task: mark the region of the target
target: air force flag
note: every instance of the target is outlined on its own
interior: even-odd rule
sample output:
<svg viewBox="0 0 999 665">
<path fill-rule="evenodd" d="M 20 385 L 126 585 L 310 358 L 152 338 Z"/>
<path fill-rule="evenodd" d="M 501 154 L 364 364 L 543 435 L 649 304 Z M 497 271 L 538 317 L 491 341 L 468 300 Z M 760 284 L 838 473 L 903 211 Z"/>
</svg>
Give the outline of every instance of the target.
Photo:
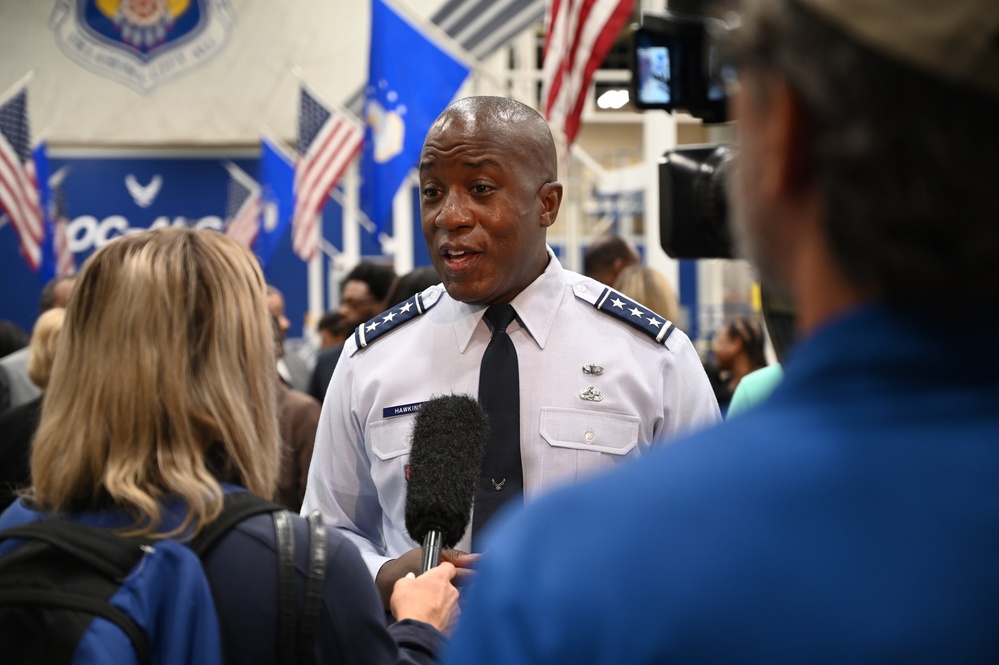
<svg viewBox="0 0 999 665">
<path fill-rule="evenodd" d="M 261 153 L 258 178 L 261 188 L 261 226 L 253 248 L 262 266 L 266 268 L 279 244 L 290 229 L 294 200 L 294 166 L 288 156 L 275 144 L 265 137 L 261 142 Z"/>
<path fill-rule="evenodd" d="M 364 111 L 365 137 L 361 165 L 361 208 L 380 233 L 385 229 L 392 207 L 393 198 L 409 171 L 417 164 L 427 130 L 439 114 L 452 99 L 469 73 L 469 68 L 441 48 L 388 5 L 386 0 L 372 0 L 372 20 L 370 66 Z"/>
</svg>

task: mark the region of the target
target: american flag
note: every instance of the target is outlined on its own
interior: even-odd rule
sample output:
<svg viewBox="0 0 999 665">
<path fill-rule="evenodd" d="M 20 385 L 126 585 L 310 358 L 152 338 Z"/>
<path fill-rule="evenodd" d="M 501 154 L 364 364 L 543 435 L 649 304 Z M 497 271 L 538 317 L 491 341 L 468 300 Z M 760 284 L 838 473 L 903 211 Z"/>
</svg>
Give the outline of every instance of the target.
<svg viewBox="0 0 999 665">
<path fill-rule="evenodd" d="M 226 167 L 230 175 L 228 186 L 228 192 L 225 233 L 247 248 L 252 248 L 260 229 L 261 197 L 261 188 L 253 179 L 235 164 L 227 163 Z"/>
<path fill-rule="evenodd" d="M 56 276 L 68 276 L 74 274 L 76 270 L 75 258 L 69 247 L 68 236 L 68 211 L 64 191 L 62 185 L 66 173 L 65 168 L 59 171 L 49 178 L 49 183 L 51 199 L 50 218 L 52 222 L 54 248 L 56 263 L 55 272 Z"/>
<path fill-rule="evenodd" d="M 345 110 L 335 111 L 304 86 L 301 88 L 294 182 L 294 207 L 292 219 L 292 247 L 297 256 L 306 261 L 312 260 L 318 249 L 317 219 L 327 197 L 348 165 L 358 153 L 362 145 L 364 134 L 362 125 Z"/>
<path fill-rule="evenodd" d="M 0 106 L 0 206 L 6 213 L 18 234 L 22 253 L 33 270 L 38 270 L 41 260 L 41 245 L 44 229 L 44 221 L 34 163 L 30 147 L 30 132 L 27 111 L 26 78 Z"/>
<path fill-rule="evenodd" d="M 554 130 L 565 134 L 567 147 L 573 143 L 579 129 L 581 116 L 589 86 L 595 71 L 602 63 L 619 32 L 630 14 L 635 0 L 549 0 L 545 20 L 545 35 L 542 74 L 542 105 L 545 116 Z"/>
</svg>

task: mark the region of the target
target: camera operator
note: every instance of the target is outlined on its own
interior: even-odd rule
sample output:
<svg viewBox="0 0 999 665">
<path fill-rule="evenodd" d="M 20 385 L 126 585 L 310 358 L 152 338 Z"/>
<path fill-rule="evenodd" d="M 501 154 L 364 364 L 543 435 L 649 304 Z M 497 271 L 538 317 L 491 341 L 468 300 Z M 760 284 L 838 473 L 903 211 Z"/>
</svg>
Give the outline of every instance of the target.
<svg viewBox="0 0 999 665">
<path fill-rule="evenodd" d="M 993 339 L 999 323 L 999 195 L 999 3 L 994 0 L 744 0 L 722 44 L 738 71 L 730 107 L 740 142 L 733 192 L 738 223 L 756 266 L 795 295 L 800 339 L 787 359 L 785 379 L 766 403 L 739 418 L 672 444 L 658 454 L 585 483 L 555 492 L 499 523 L 464 604 L 462 622 L 449 654 L 450 663 L 996 663 L 999 657 L 999 348 Z"/>
</svg>

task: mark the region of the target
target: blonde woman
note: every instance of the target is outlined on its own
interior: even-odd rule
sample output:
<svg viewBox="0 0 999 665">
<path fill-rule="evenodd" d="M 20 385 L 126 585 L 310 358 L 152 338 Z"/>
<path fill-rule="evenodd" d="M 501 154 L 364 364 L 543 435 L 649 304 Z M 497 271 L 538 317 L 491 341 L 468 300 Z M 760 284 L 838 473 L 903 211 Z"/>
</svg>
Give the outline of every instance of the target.
<svg viewBox="0 0 999 665">
<path fill-rule="evenodd" d="M 12 408 L 0 415 L 0 512 L 16 499 L 16 491 L 30 483 L 29 460 L 31 440 L 38 426 L 42 400 L 41 394 L 27 402 Z M 29 379 L 43 392 L 48 384 L 61 329 L 65 316 L 65 308 L 53 308 L 42 313 L 36 321 L 30 340 L 27 372 Z"/>
<path fill-rule="evenodd" d="M 264 279 L 252 255 L 220 232 L 161 229 L 122 237 L 95 252 L 79 275 L 64 327 L 31 458 L 32 490 L 0 516 L 0 529 L 53 513 L 86 523 L 108 525 L 131 534 L 174 539 L 195 534 L 219 516 L 224 492 L 246 490 L 268 498 L 274 491 L 279 460 L 273 343 Z M 458 594 L 450 582 L 455 570 L 447 563 L 419 578 L 400 580 L 391 606 L 399 622 L 386 630 L 381 603 L 357 550 L 332 528 L 329 532 L 326 583 L 314 648 L 315 662 L 428 662 L 452 616 Z M 250 517 L 226 534 L 204 561 L 218 614 L 224 655 L 228 663 L 269 663 L 277 659 L 277 562 L 273 521 L 267 514 Z M 294 516 L 298 574 L 307 569 L 307 524 Z"/>
</svg>

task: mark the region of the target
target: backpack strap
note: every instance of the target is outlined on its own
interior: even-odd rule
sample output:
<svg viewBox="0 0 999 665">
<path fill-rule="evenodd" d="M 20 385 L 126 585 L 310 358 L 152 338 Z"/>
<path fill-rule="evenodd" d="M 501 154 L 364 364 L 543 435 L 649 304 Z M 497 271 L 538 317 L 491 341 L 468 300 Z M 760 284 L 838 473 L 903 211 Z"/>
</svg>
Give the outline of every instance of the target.
<svg viewBox="0 0 999 665">
<path fill-rule="evenodd" d="M 197 537 L 192 540 L 189 546 L 202 560 L 214 546 L 220 538 L 240 522 L 254 515 L 266 512 L 282 511 L 282 507 L 272 502 L 247 492 L 240 491 L 225 494 L 222 513 L 215 521 L 203 528 Z"/>
<path fill-rule="evenodd" d="M 312 663 L 314 639 L 324 588 L 328 551 L 328 544 L 326 526 L 319 512 L 314 510 L 307 518 L 309 529 L 309 549 L 304 601 L 301 616 L 296 627 L 294 526 L 288 511 L 273 503 L 246 492 L 233 492 L 225 495 L 225 502 L 221 516 L 205 528 L 189 545 L 202 559 L 221 537 L 237 524 L 251 516 L 266 512 L 272 512 L 278 553 L 279 615 L 278 651 L 280 664 Z"/>
<path fill-rule="evenodd" d="M 278 615 L 278 648 L 279 662 L 283 665 L 294 665 L 296 654 L 295 554 L 293 525 L 289 511 L 274 503 L 247 492 L 233 492 L 225 494 L 223 511 L 219 517 L 209 525 L 190 543 L 190 547 L 202 558 L 207 554 L 220 538 L 242 521 L 254 515 L 266 512 L 272 513 L 278 557 L 278 588 L 279 592 Z"/>
<path fill-rule="evenodd" d="M 278 554 L 278 588 L 279 592 L 278 607 L 278 646 L 279 662 L 283 665 L 295 665 L 296 624 L 295 579 L 295 554 L 293 525 L 288 511 L 273 512 L 273 516 Z"/>
<path fill-rule="evenodd" d="M 117 536 L 108 539 L 108 531 L 62 519 L 45 519 L 13 527 L 0 532 L 0 540 L 12 538 L 38 541 L 43 542 L 84 562 L 110 579 L 120 581 L 128 574 L 143 554 L 142 546 L 151 544 L 153 540 L 145 538 Z"/>
<path fill-rule="evenodd" d="M 310 529 L 308 567 L 301 622 L 298 639 L 298 664 L 312 663 L 314 652 L 313 647 L 317 623 L 323 595 L 327 563 L 328 545 L 326 526 L 319 511 L 315 510 L 308 515 L 307 519 Z"/>
</svg>

